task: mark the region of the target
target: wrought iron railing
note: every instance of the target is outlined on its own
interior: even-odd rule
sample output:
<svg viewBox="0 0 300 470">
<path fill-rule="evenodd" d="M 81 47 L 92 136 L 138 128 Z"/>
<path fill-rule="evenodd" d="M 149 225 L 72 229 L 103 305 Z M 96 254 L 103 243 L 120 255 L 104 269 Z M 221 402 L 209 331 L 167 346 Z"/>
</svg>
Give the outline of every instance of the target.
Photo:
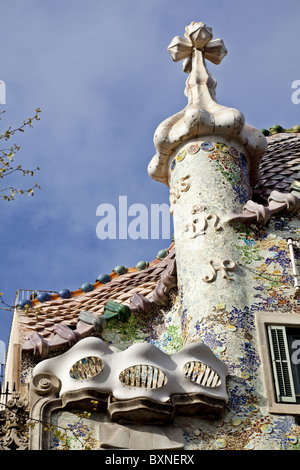
<svg viewBox="0 0 300 470">
<path fill-rule="evenodd" d="M 6 405 L 8 401 L 10 396 L 14 394 L 16 391 L 16 385 L 14 381 L 12 388 L 11 389 L 9 382 L 4 383 L 0 382 L 0 409 Z"/>
<path fill-rule="evenodd" d="M 41 293 L 47 293 L 50 295 L 59 293 L 57 291 L 41 290 L 34 290 L 22 289 L 18 289 L 16 293 L 15 303 L 15 307 L 19 305 L 22 300 L 32 300 L 36 297 Z"/>
</svg>

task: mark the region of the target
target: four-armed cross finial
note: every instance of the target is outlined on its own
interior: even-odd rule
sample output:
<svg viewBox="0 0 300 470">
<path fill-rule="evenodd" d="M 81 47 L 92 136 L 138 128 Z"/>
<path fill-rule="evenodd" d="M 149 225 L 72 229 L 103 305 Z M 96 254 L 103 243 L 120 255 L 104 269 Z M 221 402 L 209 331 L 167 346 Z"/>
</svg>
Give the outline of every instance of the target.
<svg viewBox="0 0 300 470">
<path fill-rule="evenodd" d="M 175 36 L 167 49 L 171 55 L 172 59 L 176 62 L 180 60 L 185 59 L 183 67 L 185 72 L 190 72 L 192 63 L 192 54 L 194 48 L 202 52 L 205 58 L 215 64 L 220 64 L 220 63 L 227 53 L 227 50 L 222 39 L 218 39 L 212 40 L 213 35 L 212 33 L 212 29 L 202 22 L 191 22 L 191 24 L 185 28 L 185 39 L 179 36 Z"/>
<path fill-rule="evenodd" d="M 212 40 L 212 29 L 202 22 L 193 22 L 185 28 L 185 39 L 179 36 L 175 36 L 168 47 L 168 50 L 174 62 L 184 59 L 183 70 L 190 74 L 186 85 L 185 94 L 189 99 L 189 104 L 197 104 L 204 105 L 212 99 L 215 100 L 215 95 L 216 81 L 210 74 L 207 69 L 205 63 L 205 58 L 215 64 L 219 64 L 228 52 L 222 39 L 218 39 Z M 202 85 L 207 86 L 209 93 L 204 92 L 203 89 L 199 89 Z"/>
</svg>

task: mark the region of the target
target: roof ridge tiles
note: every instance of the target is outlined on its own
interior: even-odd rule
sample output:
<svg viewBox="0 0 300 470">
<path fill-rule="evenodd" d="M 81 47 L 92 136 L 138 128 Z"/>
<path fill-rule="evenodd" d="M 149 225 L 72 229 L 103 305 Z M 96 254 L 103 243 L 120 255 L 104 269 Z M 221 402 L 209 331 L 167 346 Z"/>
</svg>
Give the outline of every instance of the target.
<svg viewBox="0 0 300 470">
<path fill-rule="evenodd" d="M 260 179 L 253 189 L 255 195 L 267 200 L 273 190 L 289 193 L 291 182 L 300 180 L 299 168 L 300 154 L 300 126 L 296 126 L 289 130 L 284 129 L 279 126 L 275 126 L 278 132 L 274 132 L 275 128 L 270 128 L 271 133 L 267 136 L 268 145 L 267 150 L 261 160 L 259 167 Z"/>
<path fill-rule="evenodd" d="M 93 290 L 88 292 L 84 292 L 80 290 L 73 292 L 70 298 L 62 299 L 58 299 L 57 296 L 51 296 L 49 300 L 42 303 L 36 299 L 32 301 L 31 307 L 20 312 L 22 328 L 22 336 L 29 338 L 23 345 L 24 351 L 40 351 L 35 347 L 35 342 L 38 342 L 40 337 L 47 338 L 45 345 L 40 347 L 45 348 L 45 355 L 52 348 L 65 344 L 63 338 L 57 339 L 56 337 L 58 333 L 56 329 L 57 324 L 71 325 L 75 326 L 76 330 L 80 321 L 80 312 L 87 311 L 96 318 L 102 317 L 104 313 L 104 307 L 108 300 L 125 305 L 130 305 L 132 297 L 134 293 L 146 299 L 151 298 L 161 278 L 161 274 L 170 269 L 174 272 L 175 254 L 174 244 L 173 242 L 167 250 L 162 250 L 161 259 L 157 258 L 142 270 L 134 268 L 123 274 L 113 276 L 111 281 L 103 284 L 99 282 Z M 94 329 L 89 324 L 83 327 L 83 335 L 89 334 Z M 32 332 L 38 332 L 38 336 L 32 336 Z M 82 337 L 81 333 L 77 338 Z M 49 340 L 49 335 L 53 335 Z"/>
<path fill-rule="evenodd" d="M 60 305 L 69 302 L 69 306 L 72 306 L 72 301 L 79 302 L 82 296 L 85 300 L 88 297 L 93 297 L 97 295 L 100 290 L 111 290 L 112 287 L 119 286 L 121 282 L 124 285 L 124 281 L 128 279 L 128 283 L 134 277 L 138 277 L 141 272 L 137 267 L 127 268 L 126 273 L 118 275 L 114 270 L 110 275 L 111 280 L 107 283 L 102 283 L 98 280 L 92 285 L 94 289 L 87 292 L 84 292 L 81 288 L 70 292 L 70 298 L 60 298 L 59 294 L 54 294 L 50 295 L 50 299 L 42 303 L 36 298 L 31 301 L 32 306 L 51 305 L 55 306 L 56 302 Z M 143 269 L 143 274 L 145 273 L 149 274 L 156 270 L 159 264 L 162 270 L 163 270 L 168 259 L 175 256 L 174 242 L 172 242 L 168 249 L 165 250 L 166 254 L 163 259 L 156 258 L 147 264 L 149 265 Z"/>
</svg>

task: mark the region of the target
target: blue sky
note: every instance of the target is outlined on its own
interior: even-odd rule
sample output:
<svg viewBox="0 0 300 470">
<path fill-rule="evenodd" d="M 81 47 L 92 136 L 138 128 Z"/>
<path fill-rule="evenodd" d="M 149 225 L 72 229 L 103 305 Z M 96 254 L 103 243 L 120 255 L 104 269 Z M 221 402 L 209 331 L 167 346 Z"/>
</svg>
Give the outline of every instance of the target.
<svg viewBox="0 0 300 470">
<path fill-rule="evenodd" d="M 0 106 L 6 113 L 0 124 L 2 131 L 9 126 L 16 127 L 38 107 L 42 109 L 41 120 L 14 141 L 22 146 L 18 158 L 24 167 L 41 169 L 34 178 L 43 188 L 33 197 L 22 196 L 9 203 L 0 201 L 1 229 L 0 233 L 1 249 L 0 289 L 5 301 L 11 305 L 18 289 L 60 290 L 64 288 L 76 290 L 85 282 L 94 282 L 99 273 L 109 273 L 120 263 L 132 268 L 139 260 L 153 260 L 159 249 L 168 247 L 170 240 L 99 240 L 96 235 L 97 218 L 96 211 L 99 204 L 108 203 L 118 207 L 119 196 L 127 195 L 128 205 L 141 203 L 150 209 L 151 204 L 168 203 L 168 188 L 150 179 L 146 168 L 154 154 L 153 135 L 160 122 L 185 107 L 186 99 L 183 93 L 186 79 L 181 63 L 173 63 L 166 48 L 175 35 L 184 36 L 184 27 L 192 21 L 202 21 L 213 28 L 214 38 L 222 37 L 228 50 L 227 56 L 219 66 L 208 63 L 209 70 L 217 81 L 217 100 L 221 104 L 237 108 L 243 112 L 247 121 L 258 128 L 268 128 L 277 123 L 287 128 L 300 123 L 300 106 L 291 103 L 292 81 L 300 79 L 300 5 L 299 0 L 253 0 L 249 2 L 238 0 L 128 0 L 11 0 L 1 5 L 0 51 L 1 55 L 0 79 L 6 83 L 6 104 Z M 0 309 L 0 339 L 7 343 L 12 314 Z M 25 188 L 32 182 L 21 177 L 18 185 Z"/>
</svg>

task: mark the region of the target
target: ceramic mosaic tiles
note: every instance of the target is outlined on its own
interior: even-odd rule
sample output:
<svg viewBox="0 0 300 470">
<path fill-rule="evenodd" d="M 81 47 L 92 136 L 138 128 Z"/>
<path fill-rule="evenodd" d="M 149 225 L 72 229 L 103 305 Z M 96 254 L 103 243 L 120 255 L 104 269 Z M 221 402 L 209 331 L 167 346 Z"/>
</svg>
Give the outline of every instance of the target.
<svg viewBox="0 0 300 470">
<path fill-rule="evenodd" d="M 286 236 L 300 237 L 300 218 L 282 216 L 274 219 L 267 229 L 251 227 L 237 227 L 237 245 L 242 255 L 241 269 L 250 273 L 249 280 L 249 304 L 241 310 L 232 305 L 218 304 L 211 312 L 209 321 L 204 321 L 202 317 L 190 330 L 187 326 L 184 334 L 192 335 L 192 330 L 221 358 L 229 365 L 229 378 L 227 383 L 229 394 L 228 414 L 224 421 L 216 426 L 206 424 L 201 427 L 202 433 L 201 440 L 190 432 L 189 439 L 193 449 L 196 439 L 200 449 L 214 448 L 231 449 L 297 449 L 300 430 L 294 418 L 269 414 L 264 397 L 264 380 L 261 367 L 262 359 L 259 353 L 255 316 L 261 312 L 266 314 L 277 312 L 279 318 L 284 314 L 299 314 L 300 302 L 293 295 L 293 280 Z"/>
<path fill-rule="evenodd" d="M 229 147 L 225 144 L 216 142 L 216 143 L 204 141 L 200 144 L 195 144 L 191 145 L 186 149 L 180 151 L 172 161 L 170 167 L 171 172 L 174 170 L 176 163 L 180 163 L 188 155 L 194 155 L 201 149 L 208 153 L 211 160 L 215 162 L 216 167 L 216 171 L 220 171 L 224 177 L 232 186 L 238 197 L 242 203 L 246 203 L 248 194 L 243 188 L 245 184 L 247 185 L 248 176 L 247 173 L 247 160 L 244 154 L 240 152 L 234 147 Z"/>
<path fill-rule="evenodd" d="M 235 228 L 237 249 L 241 254 L 241 269 L 250 273 L 249 305 L 240 310 L 233 305 L 217 304 L 210 314 L 211 325 L 200 317 L 193 327 L 200 341 L 204 341 L 219 358 L 229 366 L 229 375 L 227 379 L 227 387 L 229 399 L 223 419 L 212 422 L 195 417 L 176 417 L 176 425 L 181 428 L 184 441 L 184 448 L 189 450 L 206 449 L 230 450 L 237 449 L 247 450 L 268 449 L 297 449 L 300 444 L 300 429 L 292 416 L 273 415 L 268 412 L 264 396 L 264 383 L 261 366 L 261 358 L 258 352 L 255 316 L 256 312 L 269 313 L 283 312 L 298 314 L 300 301 L 292 297 L 293 280 L 286 237 L 300 235 L 300 218 L 285 215 L 274 218 L 267 228 L 239 226 Z M 186 335 L 194 335 L 187 326 L 181 333 L 180 322 L 182 318 L 181 293 L 175 291 L 168 306 L 153 311 L 143 317 L 131 317 L 126 325 L 122 325 L 117 322 L 111 323 L 101 335 L 111 347 L 124 348 L 135 342 L 147 341 L 171 354 L 182 349 L 181 340 L 176 343 L 176 331 L 179 338 L 183 335 L 183 341 L 188 342 Z M 108 421 L 107 415 L 92 413 L 89 419 L 83 419 L 79 433 L 84 444 L 89 440 L 92 446 L 99 446 L 97 430 L 100 420 Z M 61 415 L 60 422 L 68 423 L 71 433 L 71 424 L 70 415 Z M 52 443 L 53 448 L 63 445 L 54 435 Z M 74 413 L 74 423 L 78 421 L 78 414 Z M 76 440 L 76 447 L 81 448 L 82 444 Z M 236 348 L 236 343 L 243 346 Z"/>
</svg>

